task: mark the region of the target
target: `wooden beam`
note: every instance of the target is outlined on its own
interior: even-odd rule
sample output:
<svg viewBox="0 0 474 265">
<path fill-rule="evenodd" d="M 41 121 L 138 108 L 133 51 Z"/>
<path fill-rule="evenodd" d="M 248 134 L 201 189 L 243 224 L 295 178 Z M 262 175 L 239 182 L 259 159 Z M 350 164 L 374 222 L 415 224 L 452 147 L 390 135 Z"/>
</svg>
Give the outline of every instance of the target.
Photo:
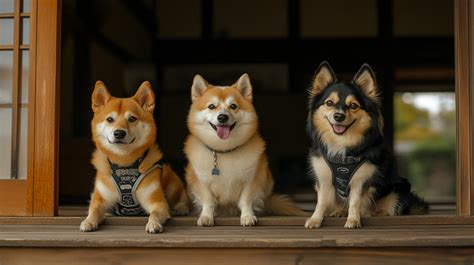
<svg viewBox="0 0 474 265">
<path fill-rule="evenodd" d="M 59 134 L 59 102 L 60 42 L 61 0 L 38 0 L 36 8 L 36 21 L 37 25 L 36 32 L 36 83 L 35 118 L 34 163 L 33 216 L 52 216 L 56 214 L 57 208 L 57 198 Z"/>
<path fill-rule="evenodd" d="M 292 59 L 302 64 L 310 64 L 315 68 L 322 59 L 337 62 L 337 71 L 349 71 L 354 72 L 355 63 L 360 64 L 365 61 L 369 62 L 386 60 L 384 44 L 383 40 L 372 38 L 358 38 L 350 39 L 350 45 L 340 39 L 301 39 L 297 40 L 283 39 L 218 39 L 210 40 L 206 39 L 198 40 L 171 40 L 165 39 L 159 40 L 160 49 L 157 51 L 162 65 L 171 64 L 208 64 L 221 63 L 225 64 L 234 63 L 286 63 Z M 393 38 L 391 47 L 393 62 L 395 66 L 413 67 L 418 66 L 454 66 L 454 59 L 451 50 L 454 54 L 454 47 L 453 38 L 449 37 L 433 38 Z"/>
<path fill-rule="evenodd" d="M 201 20 L 202 26 L 201 24 L 202 30 L 202 38 L 205 39 L 209 39 L 207 40 L 213 39 L 214 35 L 214 1 L 212 0 L 202 0 Z"/>
<path fill-rule="evenodd" d="M 457 102 L 456 106 L 457 120 L 457 214 L 463 216 L 474 216 L 474 178 L 473 169 L 474 163 L 473 134 L 474 110 L 472 106 L 474 102 L 472 90 L 473 81 L 471 77 L 473 73 L 472 64 L 473 56 L 471 48 L 471 41 L 473 28 L 471 24 L 472 8 L 470 0 L 455 0 L 455 45 L 456 49 L 455 56 L 456 98 Z"/>
<path fill-rule="evenodd" d="M 385 123 L 384 128 L 384 136 L 388 149 L 393 151 L 394 135 L 394 123 L 392 122 L 394 117 L 394 107 L 393 103 L 394 87 L 394 81 L 395 61 L 394 63 L 395 46 L 393 42 L 394 36 L 393 0 L 378 0 L 377 3 L 378 27 L 378 34 L 377 36 L 380 42 L 380 47 L 376 53 L 378 58 L 374 59 L 375 65 L 375 70 L 378 75 L 377 79 L 382 98 L 382 113 L 385 120 L 390 121 Z M 370 60 L 368 63 L 372 63 Z"/>
</svg>

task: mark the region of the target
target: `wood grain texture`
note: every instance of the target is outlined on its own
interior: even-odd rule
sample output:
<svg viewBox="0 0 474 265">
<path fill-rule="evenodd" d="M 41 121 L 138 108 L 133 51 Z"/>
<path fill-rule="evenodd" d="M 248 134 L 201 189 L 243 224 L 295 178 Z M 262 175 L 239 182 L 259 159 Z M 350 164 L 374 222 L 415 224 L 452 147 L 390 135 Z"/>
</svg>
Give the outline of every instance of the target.
<svg viewBox="0 0 474 265">
<path fill-rule="evenodd" d="M 472 264 L 473 256 L 473 248 L 418 248 L 414 249 L 402 248 L 387 248 L 369 249 L 365 248 L 353 249 L 342 248 L 300 249 L 144 249 L 140 248 L 130 249 L 114 249 L 110 248 L 90 249 L 59 249 L 44 248 L 40 249 L 22 248 L 0 249 L 0 264 L 33 264 L 37 265 L 78 264 L 90 265 L 107 264 L 135 265 L 158 264 L 204 264 L 208 265 L 219 264 L 249 264 L 270 265 L 289 264 L 320 264 L 331 265 L 335 264 L 394 265 L 404 264 L 431 265 L 458 265 Z"/>
<path fill-rule="evenodd" d="M 473 157 L 473 111 L 472 107 L 473 101 L 471 89 L 471 46 L 470 33 L 471 29 L 470 20 L 471 16 L 470 11 L 470 0 L 455 0 L 455 45 L 456 49 L 455 56 L 456 98 L 457 102 L 456 106 L 457 120 L 457 209 L 458 215 L 465 216 L 470 216 L 474 215 L 474 204 Z"/>
<path fill-rule="evenodd" d="M 27 180 L 0 180 L 0 216 L 23 216 L 28 215 L 27 194 Z"/>
<path fill-rule="evenodd" d="M 264 226 L 244 227 L 237 225 L 224 225 L 208 228 L 191 225 L 174 225 L 170 223 L 164 226 L 166 232 L 158 234 L 149 234 L 145 232 L 145 222 L 134 225 L 102 225 L 97 232 L 84 233 L 79 231 L 79 223 L 67 224 L 50 224 L 32 225 L 4 224 L 0 226 L 0 247 L 124 247 L 195 248 L 309 248 L 332 247 L 433 247 L 437 246 L 450 247 L 474 246 L 474 225 L 408 225 L 386 226 L 366 226 L 361 229 L 355 230 L 344 229 L 342 225 L 334 226 L 325 226 L 320 229 L 307 230 L 303 226 L 303 220 L 299 220 L 297 226 L 294 222 L 290 225 L 278 224 Z"/>
<path fill-rule="evenodd" d="M 440 216 L 400 216 L 398 217 L 380 217 L 362 218 L 362 225 L 367 226 L 421 226 L 430 227 L 438 225 L 474 225 L 474 217 Z M 79 225 L 82 220 L 85 219 L 85 215 L 81 216 L 69 217 L 37 217 L 33 218 L 25 217 L 0 217 L 0 225 Z M 307 218 L 305 217 L 269 216 L 264 217 L 259 217 L 258 226 L 302 226 Z M 126 217 L 108 216 L 104 222 L 105 225 L 122 226 L 144 226 L 147 221 L 147 217 Z M 177 217 L 167 221 L 165 225 L 174 226 L 195 226 L 198 217 Z M 239 218 L 233 217 L 217 217 L 215 221 L 218 226 L 240 226 L 240 222 Z M 323 222 L 323 226 L 329 226 L 342 227 L 346 221 L 345 218 L 326 218 Z"/>
<path fill-rule="evenodd" d="M 55 216 L 57 209 L 57 199 L 59 128 L 59 81 L 60 33 L 60 0 L 41 0 L 37 2 L 36 11 L 36 72 L 35 123 L 34 157 L 33 212 L 33 216 Z"/>
<path fill-rule="evenodd" d="M 336 264 L 393 265 L 406 264 L 429 265 L 461 265 L 472 264 L 473 256 L 473 248 L 418 248 L 414 249 L 402 248 L 385 248 L 369 249 L 365 248 L 351 249 L 345 248 L 295 249 L 222 249 L 218 250 L 212 249 L 145 249 L 141 248 L 127 249 L 120 249 L 104 248 L 96 249 L 84 248 L 80 249 L 16 248 L 0 249 L 0 264 L 24 264 L 47 265 L 72 264 L 87 265 L 118 264 L 122 265 L 175 264 L 204 264 L 209 265 L 220 264 L 233 265 L 231 264 L 262 265 L 269 264 L 273 265 L 286 264 L 290 265 L 317 264 L 331 265 Z"/>
</svg>

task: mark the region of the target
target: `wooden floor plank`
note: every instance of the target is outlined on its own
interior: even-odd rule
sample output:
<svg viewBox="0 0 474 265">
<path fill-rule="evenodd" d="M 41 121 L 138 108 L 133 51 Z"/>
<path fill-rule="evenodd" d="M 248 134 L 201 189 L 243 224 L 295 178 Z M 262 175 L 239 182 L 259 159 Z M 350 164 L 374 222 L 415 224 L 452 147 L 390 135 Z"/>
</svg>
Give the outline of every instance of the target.
<svg viewBox="0 0 474 265">
<path fill-rule="evenodd" d="M 368 227 L 356 230 L 349 230 L 338 227 L 323 227 L 322 229 L 308 230 L 300 226 L 260 226 L 243 228 L 238 226 L 218 226 L 210 228 L 191 226 L 166 226 L 164 233 L 152 235 L 146 233 L 143 226 L 124 226 L 104 225 L 98 232 L 86 233 L 79 232 L 77 225 L 1 225 L 0 230 L 0 246 L 16 247 L 20 246 L 43 247 L 123 247 L 198 248 L 247 248 L 251 247 L 260 248 L 306 248 L 329 247 L 406 247 L 421 246 L 425 247 L 444 246 L 458 247 L 463 246 L 474 246 L 474 225 L 441 225 L 429 227 L 409 226 Z"/>
<path fill-rule="evenodd" d="M 417 248 L 413 249 L 403 248 L 379 248 L 375 249 L 359 248 L 345 248 L 293 249 L 224 249 L 217 251 L 213 249 L 146 249 L 140 248 L 128 249 L 106 248 L 81 248 L 77 249 L 69 248 L 56 249 L 34 248 L 9 248 L 0 250 L 0 264 L 11 264 L 58 265 L 66 264 L 77 265 L 98 265 L 106 264 L 137 265 L 166 264 L 175 265 L 190 264 L 223 265 L 243 264 L 250 265 L 267 265 L 319 264 L 332 265 L 337 264 L 392 265 L 406 264 L 427 265 L 461 265 L 472 264 L 473 258 L 472 249 L 460 248 Z"/>
<path fill-rule="evenodd" d="M 362 218 L 362 224 L 365 226 L 383 226 L 406 225 L 445 225 L 449 224 L 458 225 L 474 225 L 474 217 L 463 217 L 439 215 L 441 216 L 407 216 L 385 217 L 378 217 Z M 18 224 L 25 225 L 43 224 L 58 225 L 78 225 L 86 217 L 37 217 L 33 218 L 29 217 L 0 217 L 0 225 Z M 265 226 L 303 226 L 307 217 L 270 216 L 259 217 L 258 225 Z M 105 224 L 112 225 L 137 225 L 141 226 L 145 225 L 147 221 L 147 217 L 126 217 L 108 216 L 105 221 Z M 195 226 L 197 218 L 193 216 L 187 216 L 185 217 L 176 217 L 168 220 L 167 225 L 176 226 Z M 217 217 L 215 221 L 216 225 L 221 226 L 239 226 L 240 222 L 239 218 L 233 217 Z M 343 226 L 346 220 L 345 218 L 326 218 L 323 223 L 324 226 Z"/>
</svg>

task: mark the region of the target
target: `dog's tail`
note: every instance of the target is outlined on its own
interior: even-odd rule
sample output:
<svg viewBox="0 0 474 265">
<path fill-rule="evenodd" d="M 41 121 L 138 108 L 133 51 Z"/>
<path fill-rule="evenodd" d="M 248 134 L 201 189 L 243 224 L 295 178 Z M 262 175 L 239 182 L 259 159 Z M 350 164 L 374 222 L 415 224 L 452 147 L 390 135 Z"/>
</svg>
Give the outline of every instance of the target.
<svg viewBox="0 0 474 265">
<path fill-rule="evenodd" d="M 265 202 L 265 213 L 272 215 L 283 215 L 292 216 L 290 215 L 299 216 L 306 216 L 307 214 L 299 208 L 296 204 L 289 196 L 280 194 L 272 194 Z"/>
<path fill-rule="evenodd" d="M 426 201 L 421 198 L 416 194 L 414 192 L 410 192 L 406 197 L 407 203 L 409 206 L 407 214 L 412 215 L 422 215 L 427 214 L 429 210 L 429 206 Z"/>
</svg>

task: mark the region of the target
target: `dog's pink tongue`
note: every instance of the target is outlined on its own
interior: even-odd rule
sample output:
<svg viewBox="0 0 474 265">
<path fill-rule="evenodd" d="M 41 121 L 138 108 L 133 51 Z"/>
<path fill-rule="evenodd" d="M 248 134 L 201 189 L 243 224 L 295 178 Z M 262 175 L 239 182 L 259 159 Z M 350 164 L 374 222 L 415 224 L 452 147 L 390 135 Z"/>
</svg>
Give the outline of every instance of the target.
<svg viewBox="0 0 474 265">
<path fill-rule="evenodd" d="M 334 124 L 333 127 L 335 132 L 338 133 L 343 133 L 345 131 L 346 127 L 347 126 L 343 125 Z"/>
<path fill-rule="evenodd" d="M 217 134 L 220 139 L 227 139 L 229 137 L 230 133 L 230 126 L 216 126 L 217 128 Z"/>
</svg>

